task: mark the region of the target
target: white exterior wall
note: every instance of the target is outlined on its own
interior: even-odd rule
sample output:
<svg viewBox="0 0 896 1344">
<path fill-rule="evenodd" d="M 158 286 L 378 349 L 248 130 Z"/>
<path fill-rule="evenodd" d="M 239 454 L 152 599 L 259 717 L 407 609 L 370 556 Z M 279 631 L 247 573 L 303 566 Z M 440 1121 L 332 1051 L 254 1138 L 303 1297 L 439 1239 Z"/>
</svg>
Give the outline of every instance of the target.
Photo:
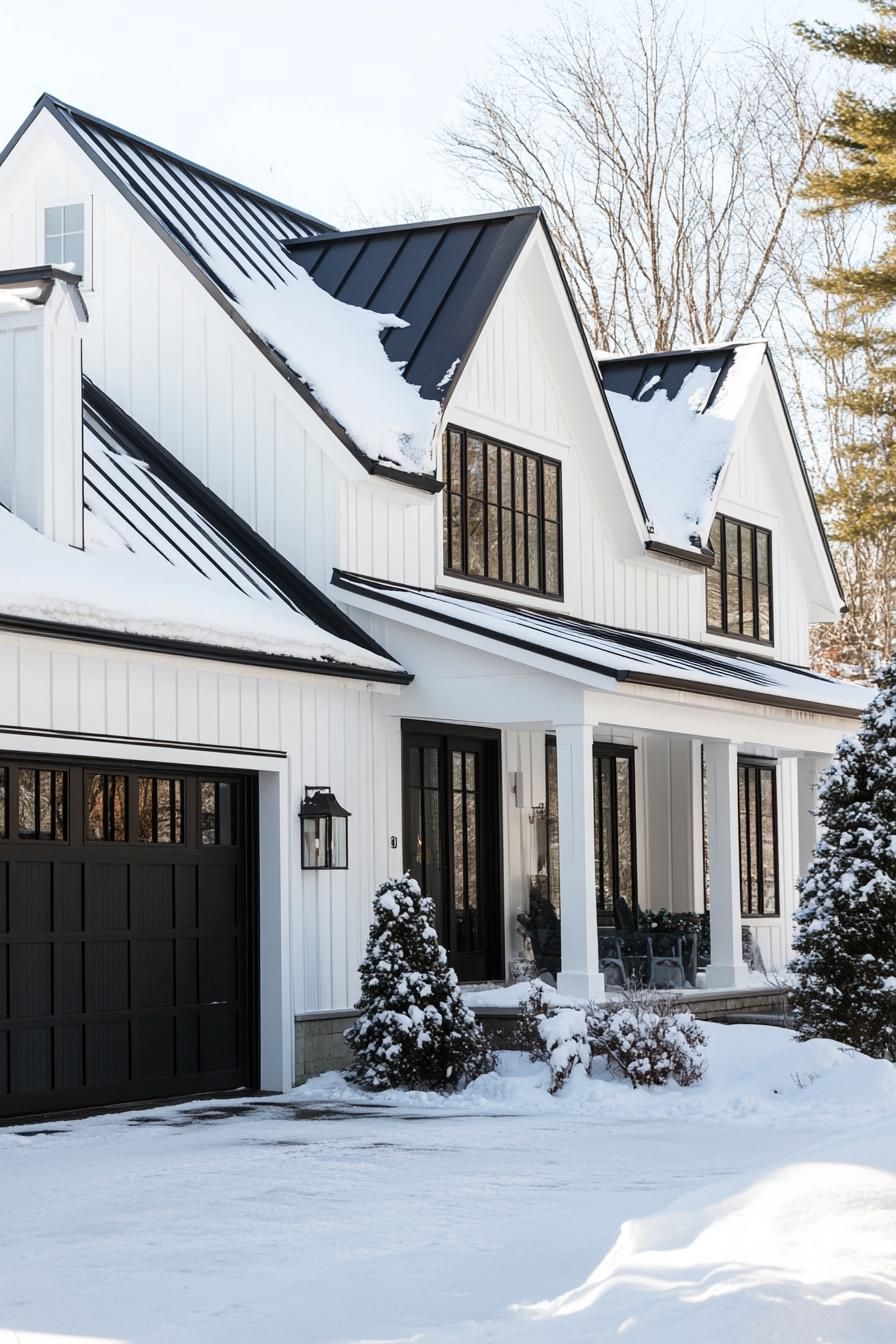
<svg viewBox="0 0 896 1344">
<path fill-rule="evenodd" d="M 288 882 L 292 1012 L 345 1007 L 356 1000 L 358 988 L 357 972 L 368 933 L 373 890 L 394 861 L 389 848 L 389 820 L 385 801 L 398 787 L 390 772 L 398 766 L 386 748 L 378 704 L 392 693 L 372 694 L 366 683 L 169 656 L 161 656 L 0 632 L 0 753 L 11 731 L 86 735 L 74 750 L 82 756 L 118 754 L 114 739 L 125 739 L 128 756 L 139 761 L 142 752 L 168 750 L 171 758 L 189 764 L 189 753 L 217 747 L 220 767 L 246 752 L 287 753 L 284 766 L 286 823 L 282 873 Z M 315 873 L 300 869 L 298 811 L 306 785 L 329 784 L 350 812 L 349 870 Z M 48 735 L 37 750 L 72 754 Z M 253 765 L 244 755 L 238 768 L 271 769 L 261 755 Z"/>
</svg>

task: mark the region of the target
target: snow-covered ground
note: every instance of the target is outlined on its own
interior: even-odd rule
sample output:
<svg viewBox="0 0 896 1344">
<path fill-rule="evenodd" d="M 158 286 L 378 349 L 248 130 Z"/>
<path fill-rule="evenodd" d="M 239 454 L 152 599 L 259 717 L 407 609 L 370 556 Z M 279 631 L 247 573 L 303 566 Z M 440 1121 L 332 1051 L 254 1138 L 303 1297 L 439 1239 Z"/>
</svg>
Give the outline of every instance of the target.
<svg viewBox="0 0 896 1344">
<path fill-rule="evenodd" d="M 516 1340 L 568 1344 L 617 1339 L 626 1344 L 690 1344 L 702 1335 L 735 1344 L 869 1344 L 896 1337 L 896 1069 L 819 1043 L 800 1045 L 775 1028 L 710 1026 L 708 1076 L 696 1088 L 648 1093 L 602 1076 L 573 1080 L 558 1098 L 546 1096 L 544 1067 L 505 1054 L 500 1070 L 456 1097 L 362 1096 L 333 1074 L 266 1103 L 204 1104 L 0 1131 L 0 1183 L 4 1212 L 0 1245 L 0 1344 L 71 1344 L 74 1340 L 201 1344 L 421 1344 Z"/>
</svg>

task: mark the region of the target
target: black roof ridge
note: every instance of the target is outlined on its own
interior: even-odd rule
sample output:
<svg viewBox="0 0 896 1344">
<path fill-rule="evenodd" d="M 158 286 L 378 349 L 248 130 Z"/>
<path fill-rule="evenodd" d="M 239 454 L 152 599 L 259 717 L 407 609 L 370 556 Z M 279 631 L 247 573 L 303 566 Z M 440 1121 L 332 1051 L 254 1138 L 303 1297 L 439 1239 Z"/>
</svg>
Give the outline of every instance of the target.
<svg viewBox="0 0 896 1344">
<path fill-rule="evenodd" d="M 42 106 L 51 105 L 56 109 L 77 118 L 81 118 L 118 135 L 155 153 L 170 159 L 220 184 L 303 221 L 313 227 L 329 233 L 338 232 L 332 225 L 279 199 L 188 158 L 103 118 L 79 108 L 45 90 L 34 105 L 35 110 Z"/>
<path fill-rule="evenodd" d="M 282 240 L 288 249 L 314 243 L 328 243 L 390 233 L 450 227 L 476 223 L 485 223 L 531 215 L 535 217 L 543 213 L 541 205 L 537 205 L 440 219 L 413 221 L 345 230 L 334 229 L 305 237 L 293 238 Z"/>
<path fill-rule="evenodd" d="M 608 363 L 618 363 L 628 361 L 638 361 L 652 359 L 681 357 L 687 355 L 693 356 L 702 353 L 730 351 L 750 345 L 761 345 L 768 347 L 768 341 L 764 338 L 738 339 L 723 342 L 623 354 L 615 354 L 597 353 L 596 358 L 599 366 Z"/>
<path fill-rule="evenodd" d="M 147 459 L 163 481 L 196 510 L 206 523 L 232 541 L 237 551 L 250 561 L 264 577 L 293 601 L 299 613 L 306 615 L 330 635 L 350 642 L 399 666 L 393 656 L 373 639 L 246 521 L 85 375 L 83 379 L 83 397 L 85 410 L 103 420 L 134 450 L 134 457 Z M 378 679 L 377 669 L 370 669 L 372 681 Z"/>
</svg>

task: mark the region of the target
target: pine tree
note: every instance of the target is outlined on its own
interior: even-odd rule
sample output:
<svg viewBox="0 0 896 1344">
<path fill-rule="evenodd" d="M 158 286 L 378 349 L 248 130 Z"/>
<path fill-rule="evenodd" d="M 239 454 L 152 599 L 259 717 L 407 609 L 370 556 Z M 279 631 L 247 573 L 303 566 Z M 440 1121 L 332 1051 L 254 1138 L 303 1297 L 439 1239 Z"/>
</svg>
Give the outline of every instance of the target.
<svg viewBox="0 0 896 1344">
<path fill-rule="evenodd" d="M 888 241 L 865 266 L 834 266 L 815 282 L 835 299 L 837 316 L 820 341 L 825 356 L 849 368 L 849 375 L 827 402 L 847 430 L 837 447 L 835 481 L 819 494 L 831 537 L 842 549 L 851 607 L 862 609 L 883 649 L 852 648 L 852 660 L 863 672 L 881 656 L 888 657 L 896 615 L 892 590 L 894 537 L 896 533 L 896 334 L 891 311 L 896 300 L 896 241 Z M 829 152 L 824 166 L 810 174 L 804 194 L 815 214 L 844 216 L 862 208 L 885 211 L 890 240 L 896 230 L 896 99 L 877 99 L 851 89 L 838 93 L 822 139 Z M 847 29 L 828 24 L 797 24 L 797 32 L 817 49 L 884 73 L 896 71 L 896 1 L 864 0 L 874 17 Z"/>
<path fill-rule="evenodd" d="M 382 883 L 375 894 L 373 919 L 364 960 L 360 968 L 362 991 L 357 1006 L 361 1015 L 345 1034 L 355 1056 L 347 1077 L 369 1091 L 397 1088 L 451 1091 L 496 1066 L 474 1014 L 464 1005 L 454 971 L 448 967 L 446 954 L 437 939 L 433 901 L 421 893 L 418 883 L 408 875 Z"/>
<path fill-rule="evenodd" d="M 790 967 L 798 979 L 792 998 L 797 1027 L 801 1038 L 828 1037 L 878 1057 L 896 1059 L 896 664 L 890 663 L 879 672 L 877 694 L 864 713 L 858 737 L 843 739 L 819 789 L 819 817 L 824 828 L 805 878 L 800 884 L 801 900 L 796 917 L 795 958 Z"/>
</svg>

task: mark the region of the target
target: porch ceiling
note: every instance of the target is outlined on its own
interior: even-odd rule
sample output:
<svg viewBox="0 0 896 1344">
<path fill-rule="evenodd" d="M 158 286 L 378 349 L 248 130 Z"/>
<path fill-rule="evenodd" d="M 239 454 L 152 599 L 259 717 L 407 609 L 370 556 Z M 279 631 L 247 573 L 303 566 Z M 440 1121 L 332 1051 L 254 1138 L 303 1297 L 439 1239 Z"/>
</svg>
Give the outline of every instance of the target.
<svg viewBox="0 0 896 1344">
<path fill-rule="evenodd" d="M 813 713 L 857 718 L 871 697 L 869 689 L 836 680 L 803 668 L 759 657 L 727 652 L 694 643 L 587 622 L 574 617 L 441 591 L 422 589 L 336 570 L 332 583 L 360 605 L 400 620 L 433 622 L 446 637 L 464 641 L 464 634 L 492 645 L 496 653 L 528 652 L 542 666 L 553 663 L 559 673 L 568 677 L 584 673 L 582 680 L 593 685 L 595 676 L 623 686 L 652 686 Z"/>
</svg>

